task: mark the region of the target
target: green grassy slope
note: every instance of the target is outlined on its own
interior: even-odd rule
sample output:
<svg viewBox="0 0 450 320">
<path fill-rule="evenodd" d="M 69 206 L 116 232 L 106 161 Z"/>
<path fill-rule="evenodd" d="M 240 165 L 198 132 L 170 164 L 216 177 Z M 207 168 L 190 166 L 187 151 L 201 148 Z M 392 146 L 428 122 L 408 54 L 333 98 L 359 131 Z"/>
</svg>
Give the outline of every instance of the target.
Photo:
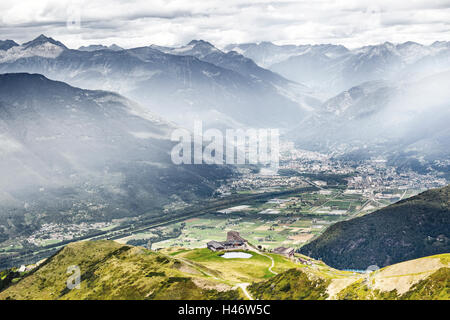
<svg viewBox="0 0 450 320">
<path fill-rule="evenodd" d="M 271 260 L 267 257 L 253 252 L 247 251 L 253 256 L 248 259 L 225 259 L 220 257 L 224 252 L 213 252 L 205 248 L 186 251 L 173 256 L 193 262 L 206 268 L 217 277 L 222 279 L 231 285 L 244 282 L 249 283 L 273 277 L 276 275 L 268 270 L 271 265 Z M 281 272 L 297 266 L 294 263 L 283 257 L 278 255 L 274 255 L 275 263 L 274 272 Z"/>
<path fill-rule="evenodd" d="M 7 287 L 0 291 L 0 299 L 101 299 L 162 299 L 169 300 L 192 299 L 206 300 L 215 299 L 246 299 L 241 286 L 251 284 L 246 288 L 253 298 L 265 300 L 281 299 L 298 300 L 349 299 L 450 299 L 449 287 L 450 271 L 450 254 L 443 254 L 400 263 L 383 268 L 368 275 L 334 269 L 318 261 L 302 256 L 303 260 L 309 260 L 308 264 L 292 261 L 278 255 L 265 254 L 249 251 L 253 256 L 248 259 L 223 259 L 220 252 L 213 252 L 206 249 L 191 249 L 173 248 L 155 252 L 144 248 L 125 245 L 112 241 L 86 241 L 70 244 L 41 264 L 35 269 L 17 278 L 10 276 Z M 80 289 L 67 289 L 68 266 L 79 266 L 81 277 Z M 8 271 L 1 273 L 3 281 L 12 272 Z M 272 257 L 275 263 L 272 268 L 276 273 L 270 272 Z"/>
<path fill-rule="evenodd" d="M 220 287 L 221 283 L 212 281 L 197 270 L 165 255 L 137 247 L 126 246 L 110 241 L 91 241 L 71 244 L 67 246 L 32 273 L 14 285 L 0 293 L 0 299 L 236 299 L 240 298 L 239 292 L 227 287 Z M 81 271 L 81 289 L 67 290 L 66 282 L 68 277 L 67 268 L 72 265 L 78 265 Z M 214 289 L 215 286 L 222 289 L 218 290 Z"/>
<path fill-rule="evenodd" d="M 329 265 L 342 269 L 365 269 L 371 265 L 385 266 L 403 261 L 436 254 L 450 252 L 450 186 L 427 191 L 418 195 L 394 204 L 370 214 L 357 218 L 337 223 L 331 226 L 319 237 L 300 249 L 301 253 L 316 258 L 320 258 Z"/>
<path fill-rule="evenodd" d="M 450 268 L 443 267 L 439 269 L 425 279 L 421 280 L 415 284 L 405 293 L 399 294 L 396 289 L 389 291 L 382 291 L 378 289 L 371 290 L 367 284 L 363 280 L 359 280 L 343 290 L 338 294 L 337 298 L 341 300 L 450 300 Z"/>
<path fill-rule="evenodd" d="M 276 276 L 268 281 L 256 283 L 252 285 L 248 288 L 251 294 L 258 299 L 265 300 L 325 300 L 328 296 L 326 291 L 329 280 L 325 280 L 320 278 L 315 279 L 307 275 L 304 271 L 297 269 L 291 269 Z"/>
<path fill-rule="evenodd" d="M 325 299 L 344 300 L 450 300 L 450 254 L 443 254 L 404 262 L 383 268 L 369 274 L 359 274 L 348 272 L 341 272 L 326 266 L 304 267 L 291 269 L 265 281 L 252 284 L 247 290 L 256 298 L 266 300 L 321 300 Z"/>
<path fill-rule="evenodd" d="M 401 296 L 401 299 L 426 300 L 437 299 L 446 300 L 450 300 L 450 268 L 440 268 L 440 269 L 427 278 L 421 281 L 416 284 L 406 293 Z"/>
</svg>

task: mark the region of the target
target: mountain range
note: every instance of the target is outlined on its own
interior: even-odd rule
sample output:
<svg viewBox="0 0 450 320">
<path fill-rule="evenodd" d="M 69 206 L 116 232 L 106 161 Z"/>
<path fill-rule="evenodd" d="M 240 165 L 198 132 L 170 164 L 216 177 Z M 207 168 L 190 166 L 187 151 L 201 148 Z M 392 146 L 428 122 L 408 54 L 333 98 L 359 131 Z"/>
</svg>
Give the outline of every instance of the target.
<svg viewBox="0 0 450 320">
<path fill-rule="evenodd" d="M 20 45 L 9 39 L 0 43 L 0 72 L 25 72 L 38 73 L 82 88 L 112 90 L 133 99 L 149 110 L 184 127 L 191 127 L 195 120 L 204 120 L 205 127 L 224 128 L 272 127 L 279 128 L 286 138 L 294 141 L 301 147 L 357 158 L 369 158 L 378 153 L 394 163 L 414 167 L 427 168 L 436 159 L 446 159 L 449 148 L 449 134 L 446 124 L 450 119 L 446 105 L 449 101 L 446 88 L 450 82 L 450 43 L 436 42 L 428 46 L 410 42 L 399 44 L 386 43 L 349 50 L 342 45 L 276 45 L 269 42 L 230 45 L 221 50 L 205 40 L 193 40 L 186 45 L 178 47 L 148 46 L 128 49 L 112 46 L 94 45 L 73 50 L 54 39 L 42 35 L 35 39 Z"/>
<path fill-rule="evenodd" d="M 0 238 L 5 239 L 45 221 L 66 220 L 77 221 L 77 215 L 70 216 L 75 203 L 81 219 L 108 219 L 140 214 L 152 208 L 161 208 L 170 202 L 186 203 L 210 196 L 221 180 L 234 174 L 234 169 L 224 166 L 174 166 L 170 160 L 170 132 L 181 125 L 187 127 L 195 120 L 202 120 L 214 128 L 244 127 L 281 128 L 285 138 L 295 141 L 302 148 L 330 153 L 336 158 L 369 159 L 373 157 L 384 157 L 392 164 L 426 172 L 441 160 L 445 162 L 450 157 L 449 64 L 449 42 L 439 42 L 426 46 L 410 42 L 395 45 L 387 43 L 350 50 L 342 46 L 328 45 L 278 46 L 268 43 L 227 46 L 223 51 L 204 40 L 193 40 L 186 45 L 174 48 L 151 45 L 128 49 L 98 45 L 73 50 L 54 39 L 42 35 L 22 45 L 10 40 L 0 42 L 0 73 L 7 73 L 0 76 L 0 153 L 2 157 L 0 191 L 2 207 Z M 306 69 L 292 64 L 286 69 L 309 79 L 307 85 L 297 82 L 303 80 L 274 70 L 292 59 L 301 61 Z M 448 176 L 449 164 L 438 167 L 442 174 Z M 43 213 L 28 219 L 27 213 L 37 209 Z M 339 87 L 345 88 L 336 94 L 331 94 Z M 314 85 L 315 80 L 323 84 L 322 88 Z"/>
<path fill-rule="evenodd" d="M 205 41 L 192 42 L 185 48 L 171 50 L 161 47 L 151 46 L 120 50 L 105 50 L 101 46 L 98 51 L 95 47 L 73 50 L 53 39 L 42 35 L 32 41 L 0 51 L 0 72 L 26 72 L 42 74 L 49 78 L 66 82 L 71 85 L 89 89 L 100 89 L 114 91 L 133 99 L 161 116 L 185 126 L 197 119 L 216 125 L 266 127 L 270 125 L 282 128 L 289 127 L 301 119 L 303 114 L 319 103 L 308 91 L 306 87 L 296 84 L 268 70 L 259 67 L 249 59 L 234 53 L 224 53 Z M 180 55 L 183 50 L 186 54 Z"/>
<path fill-rule="evenodd" d="M 392 165 L 399 167 L 411 168 L 417 171 L 426 172 L 430 166 L 435 168 L 435 161 L 447 159 L 450 155 L 450 133 L 448 125 L 450 118 L 449 104 L 450 96 L 447 88 L 450 83 L 450 71 L 445 71 L 422 79 L 405 83 L 399 83 L 392 81 L 377 80 L 366 82 L 351 88 L 327 100 L 318 108 L 302 120 L 298 125 L 286 134 L 291 140 L 296 141 L 299 146 L 306 149 L 333 153 L 337 158 L 357 159 L 370 159 L 376 157 L 383 157 Z M 447 173 L 447 167 L 439 170 Z"/>
<path fill-rule="evenodd" d="M 257 63 L 287 78 L 307 85 L 311 87 L 318 87 L 332 95 L 367 81 L 378 80 L 384 80 L 401 81 L 407 79 L 424 77 L 450 68 L 450 42 L 436 42 L 428 46 L 409 41 L 401 44 L 394 44 L 389 42 L 352 49 L 348 49 L 340 45 L 325 44 L 321 45 L 278 45 L 268 42 L 229 45 L 225 49 L 236 51 L 253 60 Z"/>
<path fill-rule="evenodd" d="M 113 44 L 109 46 L 101 45 L 96 45 L 82 46 L 77 49 L 80 51 L 91 51 L 106 50 L 119 51 L 124 49 L 119 46 L 115 45 L 117 44 Z"/>
<path fill-rule="evenodd" d="M 10 40 L 0 40 L 0 50 L 6 51 L 13 47 L 18 46 L 20 45 L 15 42 L 16 41 Z"/>
<path fill-rule="evenodd" d="M 139 105 L 116 93 L 78 89 L 61 82 L 50 80 L 40 74 L 0 74 L 0 156 L 2 160 L 0 166 L 0 239 L 4 240 L 28 233 L 42 224 L 53 222 L 76 223 L 82 221 L 105 221 L 144 214 L 173 202 L 194 202 L 211 196 L 222 180 L 234 174 L 232 169 L 226 166 L 206 165 L 174 165 L 169 154 L 176 142 L 170 140 L 171 133 L 177 127 Z"/>
</svg>

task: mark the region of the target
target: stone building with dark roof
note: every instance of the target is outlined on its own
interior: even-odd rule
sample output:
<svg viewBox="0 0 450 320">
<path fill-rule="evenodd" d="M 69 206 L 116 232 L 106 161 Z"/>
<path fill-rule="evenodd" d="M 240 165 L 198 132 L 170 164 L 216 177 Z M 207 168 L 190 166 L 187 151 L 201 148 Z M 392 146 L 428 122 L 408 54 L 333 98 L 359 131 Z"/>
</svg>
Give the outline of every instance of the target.
<svg viewBox="0 0 450 320">
<path fill-rule="evenodd" d="M 241 237 L 238 232 L 234 231 L 229 231 L 227 234 L 227 240 L 223 242 L 213 241 L 208 242 L 207 244 L 207 248 L 213 251 L 221 251 L 234 250 L 245 249 L 246 247 L 247 240 Z"/>
<path fill-rule="evenodd" d="M 295 250 L 292 248 L 279 247 L 274 249 L 273 248 L 273 253 L 274 253 L 278 254 L 283 255 L 289 258 L 293 257 L 294 255 Z"/>
</svg>

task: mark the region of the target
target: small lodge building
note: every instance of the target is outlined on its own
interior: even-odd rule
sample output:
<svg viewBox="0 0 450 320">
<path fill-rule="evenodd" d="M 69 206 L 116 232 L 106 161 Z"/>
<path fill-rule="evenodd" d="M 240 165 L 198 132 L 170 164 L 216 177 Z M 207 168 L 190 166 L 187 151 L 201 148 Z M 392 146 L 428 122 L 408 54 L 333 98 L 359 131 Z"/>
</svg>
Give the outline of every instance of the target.
<svg viewBox="0 0 450 320">
<path fill-rule="evenodd" d="M 207 243 L 207 248 L 213 251 L 221 251 L 225 249 L 225 248 L 221 242 L 215 241 L 211 241 Z"/>
<path fill-rule="evenodd" d="M 247 240 L 246 240 L 240 236 L 239 232 L 235 231 L 231 231 L 227 232 L 227 242 L 231 242 L 242 243 L 242 244 L 247 242 Z"/>
<path fill-rule="evenodd" d="M 247 240 L 246 240 L 240 236 L 238 232 L 234 231 L 229 231 L 227 234 L 227 240 L 223 242 L 213 241 L 208 242 L 207 244 L 207 248 L 213 251 L 223 251 L 234 250 L 245 249 L 246 247 Z"/>
<path fill-rule="evenodd" d="M 293 257 L 294 255 L 295 250 L 292 248 L 279 247 L 274 249 L 273 248 L 273 253 L 274 253 L 278 254 L 283 255 L 289 258 Z"/>
</svg>

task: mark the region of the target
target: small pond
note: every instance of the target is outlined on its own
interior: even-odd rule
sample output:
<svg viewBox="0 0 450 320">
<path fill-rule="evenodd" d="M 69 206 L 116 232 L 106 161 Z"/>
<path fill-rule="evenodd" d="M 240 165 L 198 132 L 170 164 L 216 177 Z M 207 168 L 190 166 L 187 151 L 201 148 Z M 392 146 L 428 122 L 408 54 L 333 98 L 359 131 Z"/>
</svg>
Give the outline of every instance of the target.
<svg viewBox="0 0 450 320">
<path fill-rule="evenodd" d="M 220 256 L 227 259 L 236 258 L 242 258 L 247 259 L 251 257 L 252 257 L 252 255 L 248 253 L 240 252 L 227 252 Z"/>
</svg>

